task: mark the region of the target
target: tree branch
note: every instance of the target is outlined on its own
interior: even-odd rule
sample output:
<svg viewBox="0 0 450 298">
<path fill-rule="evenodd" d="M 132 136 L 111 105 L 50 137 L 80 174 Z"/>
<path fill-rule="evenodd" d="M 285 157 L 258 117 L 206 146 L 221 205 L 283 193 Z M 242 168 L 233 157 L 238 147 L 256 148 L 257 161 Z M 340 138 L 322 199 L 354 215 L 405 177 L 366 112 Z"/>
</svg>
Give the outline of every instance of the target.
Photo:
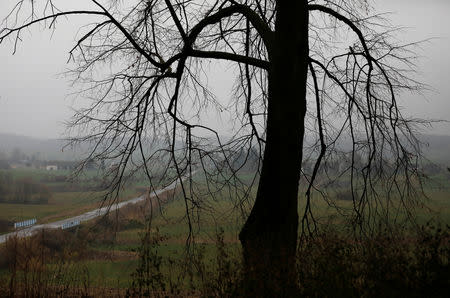
<svg viewBox="0 0 450 298">
<path fill-rule="evenodd" d="M 136 41 L 127 30 L 123 27 L 121 23 L 114 18 L 105 7 L 104 7 L 95 0 L 92 0 L 95 4 L 101 8 L 104 12 L 103 14 L 108 17 L 115 26 L 123 33 L 126 38 L 137 51 L 142 55 L 151 63 L 156 67 L 163 69 L 164 64 L 159 62 L 152 58 L 150 54 L 145 51 Z"/>
<path fill-rule="evenodd" d="M 175 23 L 179 32 L 185 42 L 187 40 L 187 36 L 185 31 L 184 30 L 178 17 L 177 16 L 172 4 L 171 4 L 170 0 L 165 0 L 165 2 L 168 8 L 172 18 Z"/>
<path fill-rule="evenodd" d="M 363 34 L 359 28 L 351 20 L 332 9 L 328 7 L 321 5 L 315 4 L 311 4 L 309 5 L 308 6 L 308 10 L 311 11 L 320 11 L 324 13 L 328 14 L 339 20 L 343 22 L 351 28 L 357 35 L 363 47 L 365 53 L 369 62 L 370 65 L 372 62 L 370 57 L 371 57 L 367 44 Z"/>
<path fill-rule="evenodd" d="M 15 32 L 18 32 L 28 27 L 40 22 L 43 22 L 50 19 L 55 19 L 61 16 L 74 15 L 99 15 L 106 16 L 105 12 L 93 11 L 80 10 L 78 11 L 74 11 L 62 12 L 43 17 L 41 18 L 35 19 L 20 26 L 15 28 L 5 28 L 0 31 L 0 43 L 7 37 Z M 6 30 L 6 33 L 2 33 L 5 32 Z"/>
<path fill-rule="evenodd" d="M 209 51 L 191 50 L 188 55 L 192 57 L 205 58 L 209 58 L 227 60 L 250 65 L 264 69 L 269 70 L 270 62 L 263 60 L 258 59 L 251 57 L 230 53 L 217 51 Z"/>
<path fill-rule="evenodd" d="M 244 16 L 254 27 L 264 42 L 264 43 L 269 52 L 270 51 L 272 40 L 273 33 L 267 24 L 261 19 L 259 15 L 245 5 L 236 4 L 231 6 L 224 8 L 215 13 L 204 18 L 196 25 L 192 29 L 188 37 L 189 38 L 190 46 L 194 43 L 195 40 L 201 32 L 206 26 L 214 24 L 225 18 L 229 17 L 234 14 L 240 14 Z"/>
</svg>

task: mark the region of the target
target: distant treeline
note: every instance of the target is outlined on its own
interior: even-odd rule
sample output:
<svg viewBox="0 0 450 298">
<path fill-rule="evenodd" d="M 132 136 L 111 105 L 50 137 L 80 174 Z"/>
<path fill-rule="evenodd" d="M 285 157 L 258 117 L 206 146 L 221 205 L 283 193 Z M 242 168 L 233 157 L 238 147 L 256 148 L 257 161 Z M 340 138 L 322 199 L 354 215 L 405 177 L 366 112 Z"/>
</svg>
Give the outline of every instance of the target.
<svg viewBox="0 0 450 298">
<path fill-rule="evenodd" d="M 51 198 L 52 194 L 50 190 L 47 186 L 34 181 L 31 177 L 14 178 L 10 173 L 4 172 L 0 172 L 0 202 L 3 203 L 35 204 L 44 204 L 48 203 L 49 199 Z"/>
</svg>

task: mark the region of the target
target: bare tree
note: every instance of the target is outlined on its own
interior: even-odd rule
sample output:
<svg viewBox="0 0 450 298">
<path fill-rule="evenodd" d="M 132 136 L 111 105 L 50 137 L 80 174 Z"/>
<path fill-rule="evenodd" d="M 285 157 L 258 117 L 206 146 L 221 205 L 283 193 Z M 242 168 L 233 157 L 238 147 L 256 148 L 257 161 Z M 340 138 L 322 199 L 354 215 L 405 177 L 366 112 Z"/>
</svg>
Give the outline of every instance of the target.
<svg viewBox="0 0 450 298">
<path fill-rule="evenodd" d="M 286 292 L 295 284 L 295 259 L 298 236 L 314 232 L 313 200 L 325 199 L 329 205 L 337 205 L 324 193 L 326 181 L 346 176 L 353 204 L 350 209 L 336 208 L 350 218 L 352 226 L 364 233 L 369 232 L 383 221 L 389 222 L 400 209 L 409 212 L 416 201 L 412 185 L 417 182 L 418 143 L 412 132 L 412 121 L 402 116 L 397 100 L 399 92 L 416 90 L 422 86 L 409 78 L 414 56 L 407 45 L 398 44 L 392 37 L 395 30 L 380 15 L 372 16 L 369 1 L 320 0 L 282 1 L 251 0 L 181 1 L 177 0 L 91 1 L 80 9 L 57 8 L 55 0 L 15 1 L 17 4 L 5 19 L 0 34 L 0 43 L 10 39 L 17 46 L 23 30 L 37 23 L 43 23 L 53 30 L 57 22 L 67 17 L 88 16 L 89 20 L 70 53 L 75 79 L 82 87 L 81 95 L 92 99 L 92 104 L 76 113 L 72 123 L 79 133 L 72 142 L 88 141 L 95 144 L 89 159 L 113 159 L 116 163 L 113 188 L 118 191 L 127 174 L 143 168 L 152 184 L 156 174 L 162 170 L 168 181 L 182 177 L 190 178 L 181 184 L 190 228 L 196 211 L 206 204 L 205 199 L 226 188 L 232 190 L 238 206 L 253 205 L 240 234 L 247 277 L 262 291 L 274 291 L 278 285 Z M 233 68 L 236 78 L 233 98 L 228 104 L 218 101 L 208 88 L 206 73 L 210 60 L 222 60 Z M 234 136 L 224 138 L 201 118 L 215 109 L 218 113 L 230 111 L 234 114 Z M 254 179 L 243 182 L 238 172 L 251 161 L 256 167 Z M 191 176 L 197 169 L 205 178 L 206 186 L 200 186 Z M 303 212 L 298 215 L 299 181 L 306 181 L 300 187 Z M 344 163 L 329 170 L 336 157 Z M 254 200 L 249 200 L 254 184 L 258 186 Z M 302 161 L 311 163 L 310 170 L 302 169 Z M 206 196 L 201 190 L 207 188 Z"/>
</svg>

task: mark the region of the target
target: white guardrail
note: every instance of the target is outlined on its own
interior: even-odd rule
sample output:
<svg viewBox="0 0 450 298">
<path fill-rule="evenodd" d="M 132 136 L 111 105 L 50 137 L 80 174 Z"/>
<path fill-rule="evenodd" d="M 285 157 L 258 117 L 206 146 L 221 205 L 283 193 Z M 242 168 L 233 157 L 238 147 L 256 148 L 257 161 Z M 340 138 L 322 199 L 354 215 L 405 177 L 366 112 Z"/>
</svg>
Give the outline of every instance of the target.
<svg viewBox="0 0 450 298">
<path fill-rule="evenodd" d="M 28 220 L 20 222 L 14 223 L 14 228 L 16 229 L 22 227 L 28 227 L 33 225 L 38 221 L 35 219 L 31 219 L 29 220 Z"/>
<path fill-rule="evenodd" d="M 72 221 L 65 223 L 61 226 L 61 229 L 66 229 L 80 225 L 80 221 L 78 220 L 74 221 Z"/>
</svg>

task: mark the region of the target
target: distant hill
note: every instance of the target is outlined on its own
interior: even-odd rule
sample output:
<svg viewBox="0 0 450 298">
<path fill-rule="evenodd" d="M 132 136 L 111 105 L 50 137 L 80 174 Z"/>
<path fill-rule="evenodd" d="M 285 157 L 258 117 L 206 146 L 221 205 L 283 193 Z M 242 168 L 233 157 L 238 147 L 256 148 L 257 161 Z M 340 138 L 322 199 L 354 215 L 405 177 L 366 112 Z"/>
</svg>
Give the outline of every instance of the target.
<svg viewBox="0 0 450 298">
<path fill-rule="evenodd" d="M 30 157 L 34 155 L 42 160 L 78 160 L 82 157 L 83 153 L 82 149 L 75 151 L 69 148 L 62 149 L 66 143 L 65 140 L 36 138 L 11 134 L 0 133 L 0 152 L 10 154 L 13 150 L 17 148 L 25 154 Z"/>
<path fill-rule="evenodd" d="M 10 134 L 0 133 L 0 152 L 10 154 L 15 148 L 19 148 L 22 152 L 31 157 L 34 153 L 40 160 L 65 160 L 72 161 L 81 159 L 86 151 L 88 146 L 74 149 L 68 148 L 62 149 L 67 142 L 63 140 L 36 138 Z M 419 138 L 424 144 L 423 149 L 424 155 L 433 162 L 450 166 L 450 136 L 440 135 L 430 135 L 420 135 Z"/>
</svg>

